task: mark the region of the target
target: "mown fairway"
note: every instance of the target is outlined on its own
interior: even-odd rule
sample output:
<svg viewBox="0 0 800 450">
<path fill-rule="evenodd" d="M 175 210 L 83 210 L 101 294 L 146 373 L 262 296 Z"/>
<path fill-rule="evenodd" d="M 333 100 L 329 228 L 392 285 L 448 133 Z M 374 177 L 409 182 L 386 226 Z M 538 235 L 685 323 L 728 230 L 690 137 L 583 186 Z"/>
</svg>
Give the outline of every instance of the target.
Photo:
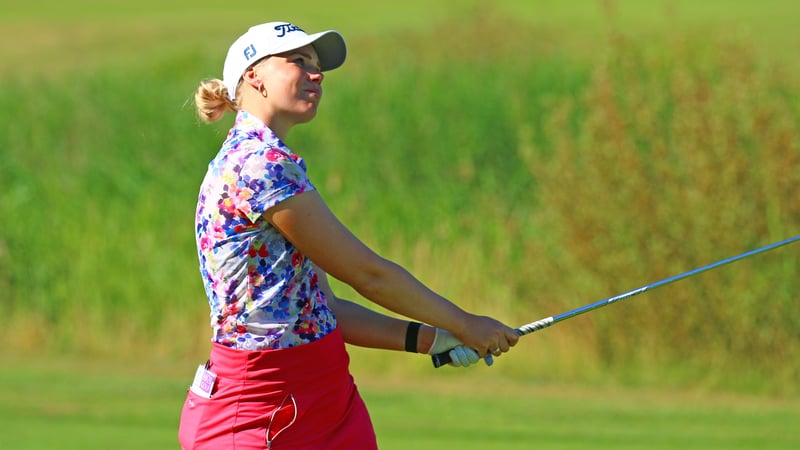
<svg viewBox="0 0 800 450">
<path fill-rule="evenodd" d="M 218 77 L 229 41 L 254 22 L 286 17 L 311 30 L 337 28 L 348 39 L 349 61 L 325 79 L 325 99 L 316 121 L 293 132 L 288 143 L 308 161 L 311 178 L 341 220 L 370 245 L 464 307 L 518 324 L 561 312 L 800 233 L 800 66 L 799 3 L 792 1 L 496 1 L 494 8 L 469 0 L 396 2 L 391 7 L 356 1 L 306 2 L 301 10 L 270 4 L 237 9 L 205 1 L 111 3 L 82 0 L 30 2 L 0 7 L 0 316 L 7 322 L 0 358 L 0 448 L 174 448 L 178 414 L 193 368 L 208 352 L 207 308 L 197 268 L 192 222 L 198 185 L 231 120 L 210 127 L 197 123 L 189 100 L 200 78 Z M 382 448 L 697 448 L 800 448 L 800 313 L 798 271 L 800 248 L 794 245 L 681 282 L 529 336 L 491 368 L 433 370 L 425 357 L 352 349 L 354 371 L 373 413 Z M 334 284 L 344 297 L 360 300 L 346 285 Z"/>
<path fill-rule="evenodd" d="M 497 383 L 487 389 L 487 380 L 481 375 L 470 377 L 436 376 L 372 379 L 358 383 L 370 409 L 382 449 L 577 449 L 719 450 L 746 449 L 795 450 L 800 443 L 800 404 L 786 400 L 668 390 L 546 384 Z M 8 450 L 71 449 L 91 450 L 176 448 L 177 416 L 187 385 L 186 376 L 178 376 L 179 368 L 173 363 L 132 364 L 53 358 L 49 361 L 12 358 L 0 370 L 0 448 Z M 400 355 L 396 362 L 401 365 L 414 356 Z"/>
</svg>

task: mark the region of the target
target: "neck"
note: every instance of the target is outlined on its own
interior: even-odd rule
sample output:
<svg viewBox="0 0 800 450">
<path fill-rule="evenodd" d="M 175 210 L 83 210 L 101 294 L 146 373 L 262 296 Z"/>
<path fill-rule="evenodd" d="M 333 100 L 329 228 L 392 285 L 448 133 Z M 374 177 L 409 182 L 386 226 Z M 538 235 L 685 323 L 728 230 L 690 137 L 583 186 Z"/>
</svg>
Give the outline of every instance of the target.
<svg viewBox="0 0 800 450">
<path fill-rule="evenodd" d="M 286 120 L 281 118 L 268 109 L 260 97 L 256 98 L 249 96 L 245 96 L 241 99 L 239 107 L 251 115 L 261 120 L 277 137 L 284 142 L 290 130 L 294 124 Z"/>
</svg>

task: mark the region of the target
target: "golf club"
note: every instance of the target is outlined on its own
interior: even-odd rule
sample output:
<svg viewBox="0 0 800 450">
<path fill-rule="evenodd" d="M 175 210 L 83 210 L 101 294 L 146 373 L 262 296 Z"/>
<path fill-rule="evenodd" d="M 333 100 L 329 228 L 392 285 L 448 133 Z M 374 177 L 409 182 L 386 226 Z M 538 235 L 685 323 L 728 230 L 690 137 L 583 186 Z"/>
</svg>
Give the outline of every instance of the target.
<svg viewBox="0 0 800 450">
<path fill-rule="evenodd" d="M 520 326 L 516 331 L 521 337 L 550 326 L 556 323 L 634 296 L 665 285 L 742 259 L 751 256 L 771 250 L 800 240 L 800 235 L 771 244 L 713 263 L 643 286 L 621 294 L 598 301 L 569 311 Z M 433 366 L 437 368 L 450 363 L 449 350 L 432 356 Z"/>
</svg>

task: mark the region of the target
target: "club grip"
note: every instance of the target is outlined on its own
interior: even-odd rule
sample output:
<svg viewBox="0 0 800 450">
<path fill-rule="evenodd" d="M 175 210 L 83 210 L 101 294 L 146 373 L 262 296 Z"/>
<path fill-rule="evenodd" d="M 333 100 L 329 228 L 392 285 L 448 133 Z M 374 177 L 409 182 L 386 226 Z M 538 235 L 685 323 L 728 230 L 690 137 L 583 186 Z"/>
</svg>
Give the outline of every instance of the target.
<svg viewBox="0 0 800 450">
<path fill-rule="evenodd" d="M 432 361 L 435 368 L 439 368 L 452 362 L 449 351 L 446 351 L 432 356 Z M 491 366 L 494 361 L 492 355 L 488 352 L 483 358 L 487 366 Z"/>
<path fill-rule="evenodd" d="M 431 356 L 434 367 L 437 368 L 441 367 L 450 363 L 452 360 L 449 354 L 449 351 L 445 351 Z"/>
</svg>

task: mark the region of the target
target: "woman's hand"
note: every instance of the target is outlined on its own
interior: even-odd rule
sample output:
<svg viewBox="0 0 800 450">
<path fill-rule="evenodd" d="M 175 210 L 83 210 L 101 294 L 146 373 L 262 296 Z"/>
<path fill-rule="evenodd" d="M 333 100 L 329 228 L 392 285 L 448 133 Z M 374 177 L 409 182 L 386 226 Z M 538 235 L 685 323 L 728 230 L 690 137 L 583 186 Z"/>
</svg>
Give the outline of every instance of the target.
<svg viewBox="0 0 800 450">
<path fill-rule="evenodd" d="M 435 328 L 435 336 L 432 344 L 426 353 L 430 355 L 436 355 L 447 351 L 450 360 L 449 365 L 456 367 L 467 367 L 480 361 L 481 357 L 475 350 L 466 346 L 451 333 L 439 328 Z M 484 357 L 487 366 L 493 365 L 493 359 L 492 355 L 487 353 Z"/>
<path fill-rule="evenodd" d="M 463 345 L 464 344 L 449 332 L 439 328 L 434 329 L 435 334 L 434 339 L 432 344 L 426 353 L 430 355 L 434 355 L 447 352 L 450 359 L 449 365 L 456 367 L 467 367 L 477 362 L 481 359 L 476 351 Z M 491 365 L 491 359 L 486 359 L 487 365 Z"/>
<path fill-rule="evenodd" d="M 482 357 L 488 355 L 499 356 L 507 351 L 518 342 L 519 336 L 513 328 L 509 327 L 498 321 L 489 317 L 473 315 L 469 314 L 466 321 L 463 322 L 461 329 L 454 333 L 455 337 L 462 342 L 468 347 L 473 349 Z"/>
</svg>

